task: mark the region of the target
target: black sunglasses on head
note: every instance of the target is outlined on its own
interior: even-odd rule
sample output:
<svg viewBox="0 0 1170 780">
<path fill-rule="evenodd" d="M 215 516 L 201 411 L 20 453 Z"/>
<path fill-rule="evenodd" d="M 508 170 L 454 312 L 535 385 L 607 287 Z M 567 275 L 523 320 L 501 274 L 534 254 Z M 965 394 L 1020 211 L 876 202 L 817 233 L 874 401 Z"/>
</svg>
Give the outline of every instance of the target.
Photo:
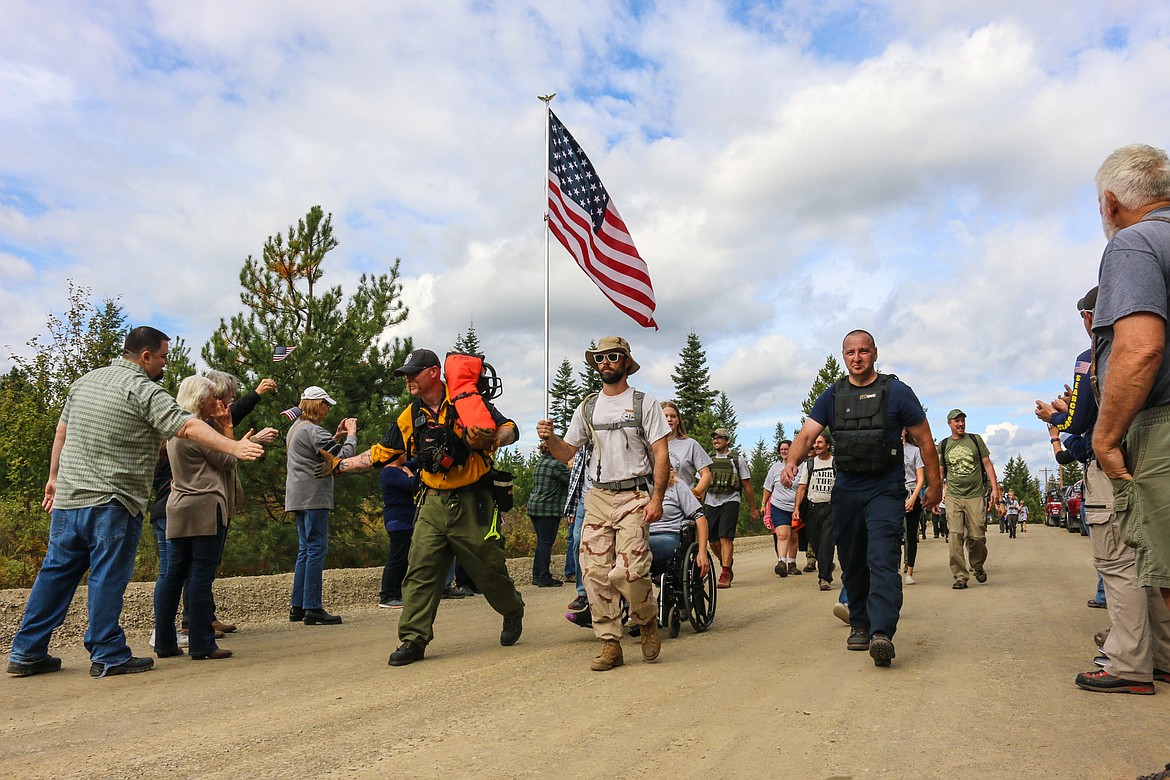
<svg viewBox="0 0 1170 780">
<path fill-rule="evenodd" d="M 621 358 L 625 356 L 623 352 L 611 352 L 607 353 L 595 353 L 593 356 L 594 362 L 599 365 L 606 361 L 616 364 Z"/>
</svg>

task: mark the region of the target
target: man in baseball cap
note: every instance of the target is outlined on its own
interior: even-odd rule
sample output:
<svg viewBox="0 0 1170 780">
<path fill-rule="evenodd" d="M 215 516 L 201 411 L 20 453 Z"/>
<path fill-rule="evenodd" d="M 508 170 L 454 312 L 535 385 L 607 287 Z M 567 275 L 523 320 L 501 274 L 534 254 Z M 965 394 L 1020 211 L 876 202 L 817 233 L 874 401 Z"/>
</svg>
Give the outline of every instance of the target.
<svg viewBox="0 0 1170 780">
<path fill-rule="evenodd" d="M 394 371 L 397 375 L 407 376 L 416 374 L 427 368 L 436 367 L 442 367 L 438 357 L 434 351 L 427 349 L 415 349 L 410 355 L 406 363 Z"/>
</svg>

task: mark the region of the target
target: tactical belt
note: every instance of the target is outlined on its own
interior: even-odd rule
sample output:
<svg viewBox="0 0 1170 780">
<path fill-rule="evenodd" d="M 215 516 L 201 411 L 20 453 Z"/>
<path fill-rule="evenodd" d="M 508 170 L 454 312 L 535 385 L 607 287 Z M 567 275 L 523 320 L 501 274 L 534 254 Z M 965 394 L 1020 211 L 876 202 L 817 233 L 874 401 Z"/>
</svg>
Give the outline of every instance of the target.
<svg viewBox="0 0 1170 780">
<path fill-rule="evenodd" d="M 641 476 L 626 480 L 611 482 L 594 482 L 593 486 L 614 492 L 624 492 L 634 490 L 645 490 L 649 492 L 650 484 L 649 477 L 645 476 Z"/>
</svg>

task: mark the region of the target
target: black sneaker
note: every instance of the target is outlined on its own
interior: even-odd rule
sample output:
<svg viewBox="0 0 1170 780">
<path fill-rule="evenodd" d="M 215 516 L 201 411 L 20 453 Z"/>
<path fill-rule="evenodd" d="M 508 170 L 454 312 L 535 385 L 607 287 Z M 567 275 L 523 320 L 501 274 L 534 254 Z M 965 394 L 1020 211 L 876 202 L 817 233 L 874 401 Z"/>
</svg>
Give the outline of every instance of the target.
<svg viewBox="0 0 1170 780">
<path fill-rule="evenodd" d="M 153 659 L 141 657 L 132 657 L 127 661 L 118 665 L 107 665 L 95 662 L 91 664 L 90 677 L 98 678 L 149 671 L 154 665 Z"/>
<path fill-rule="evenodd" d="M 500 639 L 501 646 L 511 646 L 515 644 L 521 636 L 523 628 L 522 623 L 523 609 L 513 616 L 504 618 Z"/>
<path fill-rule="evenodd" d="M 395 666 L 403 666 L 423 659 L 425 651 L 425 645 L 409 640 L 404 640 L 402 644 L 389 656 L 388 665 Z"/>
<path fill-rule="evenodd" d="M 980 583 L 985 583 L 988 578 L 986 572 L 982 569 L 974 571 L 975 580 Z"/>
<path fill-rule="evenodd" d="M 62 663 L 60 658 L 47 655 L 46 657 L 34 662 L 29 663 L 9 662 L 7 669 L 7 674 L 19 677 L 31 676 L 39 674 L 55 672 L 60 670 Z"/>
<path fill-rule="evenodd" d="M 865 629 L 854 626 L 847 640 L 847 649 L 853 651 L 864 651 L 868 649 L 870 645 L 870 641 L 869 632 Z"/>
<path fill-rule="evenodd" d="M 567 608 L 571 612 L 579 612 L 587 610 L 590 607 L 586 596 L 579 595 L 571 602 L 569 604 Z"/>
<path fill-rule="evenodd" d="M 462 599 L 466 596 L 460 588 L 450 586 L 444 588 L 441 598 L 446 599 Z"/>
<path fill-rule="evenodd" d="M 890 667 L 891 661 L 895 656 L 895 650 L 894 645 L 887 635 L 882 632 L 875 632 L 869 642 L 869 653 L 876 667 Z"/>
<path fill-rule="evenodd" d="M 953 583 L 952 588 L 957 590 L 962 589 L 967 589 L 969 584 L 964 580 L 957 580 Z"/>
</svg>

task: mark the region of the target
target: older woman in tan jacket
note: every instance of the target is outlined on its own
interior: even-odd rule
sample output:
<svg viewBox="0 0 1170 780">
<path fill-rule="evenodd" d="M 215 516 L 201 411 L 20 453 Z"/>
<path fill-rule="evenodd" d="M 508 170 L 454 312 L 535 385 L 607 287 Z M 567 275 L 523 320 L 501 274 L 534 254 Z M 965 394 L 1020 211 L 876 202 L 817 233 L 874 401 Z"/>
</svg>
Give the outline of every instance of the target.
<svg viewBox="0 0 1170 780">
<path fill-rule="evenodd" d="M 193 660 L 229 658 L 233 653 L 216 645 L 211 590 L 223 538 L 239 497 L 235 458 L 206 448 L 188 439 L 175 438 L 166 444 L 173 475 L 172 491 L 167 501 L 166 537 L 171 551 L 167 575 L 160 580 L 155 594 L 156 654 L 161 658 L 183 655 L 177 644 L 175 620 L 184 582 L 190 578 L 187 597 L 190 617 L 189 650 Z M 216 398 L 212 383 L 204 377 L 192 376 L 184 379 L 175 398 L 179 406 L 197 415 L 223 435 L 234 437 L 229 398 Z"/>
</svg>

